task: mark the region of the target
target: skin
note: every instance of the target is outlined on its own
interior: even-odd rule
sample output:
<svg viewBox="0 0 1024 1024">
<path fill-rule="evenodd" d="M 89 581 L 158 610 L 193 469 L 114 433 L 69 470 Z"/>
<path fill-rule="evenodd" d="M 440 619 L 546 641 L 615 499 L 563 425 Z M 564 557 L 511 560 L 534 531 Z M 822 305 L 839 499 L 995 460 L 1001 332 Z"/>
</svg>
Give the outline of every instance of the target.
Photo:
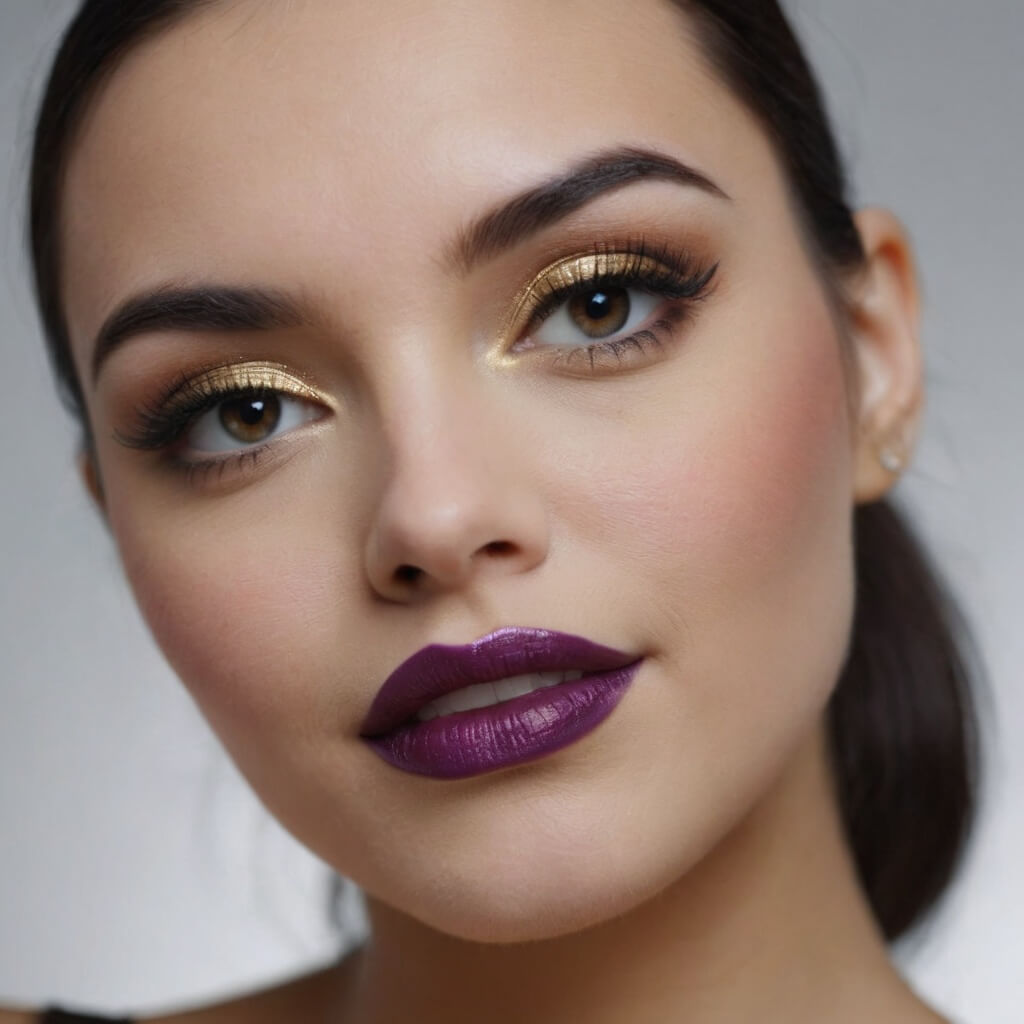
<svg viewBox="0 0 1024 1024">
<path fill-rule="evenodd" d="M 267 332 L 148 333 L 121 346 L 86 393 L 97 456 L 85 469 L 157 642 L 266 806 L 302 841 L 369 894 L 374 942 L 342 965 L 273 997 L 163 1020 L 261 1020 L 287 1009 L 312 1020 L 736 1021 L 938 1021 L 896 975 L 858 888 L 829 785 L 822 714 L 841 667 L 852 616 L 851 514 L 856 504 L 883 496 L 896 478 L 878 462 L 883 445 L 909 452 L 922 399 L 912 256 L 896 220 L 879 210 L 858 215 L 869 264 L 843 285 L 847 316 L 840 325 L 800 234 L 777 160 L 760 126 L 707 68 L 678 11 L 661 2 L 507 0 L 217 5 L 131 52 L 90 109 L 66 179 L 63 249 L 66 307 L 78 370 L 88 381 L 94 336 L 117 303 L 143 287 L 197 280 L 272 287 L 300 297 L 313 324 Z M 387 766 L 357 736 L 380 682 L 426 643 L 467 643 L 504 625 L 546 626 L 646 657 L 636 682 L 609 720 L 578 743 L 535 763 L 452 783 L 416 777 Z M 543 343 L 510 356 L 503 325 L 518 291 L 546 264 L 598 244 L 642 238 L 654 245 L 681 245 L 720 270 L 707 300 L 647 362 L 595 378 L 554 366 Z M 130 450 L 113 439 L 178 374 L 241 359 L 281 363 L 319 389 L 314 419 L 283 436 L 253 471 L 194 487 L 158 453 Z M 465 273 L 445 262 L 447 243 L 471 218 L 610 145 L 649 146 L 702 170 L 729 199 L 661 180 L 630 184 Z"/>
</svg>

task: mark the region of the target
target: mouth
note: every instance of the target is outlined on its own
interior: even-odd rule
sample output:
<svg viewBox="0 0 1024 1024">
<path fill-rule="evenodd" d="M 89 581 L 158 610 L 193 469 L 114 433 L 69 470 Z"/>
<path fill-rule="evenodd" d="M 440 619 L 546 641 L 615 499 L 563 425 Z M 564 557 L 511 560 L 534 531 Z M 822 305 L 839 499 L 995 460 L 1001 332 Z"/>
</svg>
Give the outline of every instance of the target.
<svg viewBox="0 0 1024 1024">
<path fill-rule="evenodd" d="M 425 721 L 458 713 L 497 705 L 540 690 L 582 678 L 585 673 L 581 671 L 531 673 L 465 687 L 429 702 L 415 713 L 416 721 Z"/>
<path fill-rule="evenodd" d="M 467 646 L 430 645 L 415 654 L 396 669 L 380 688 L 359 733 L 379 756 L 404 771 L 441 778 L 460 778 L 534 759 L 561 748 L 589 733 L 612 712 L 630 684 L 642 658 L 571 635 L 548 630 L 505 627 Z"/>
</svg>

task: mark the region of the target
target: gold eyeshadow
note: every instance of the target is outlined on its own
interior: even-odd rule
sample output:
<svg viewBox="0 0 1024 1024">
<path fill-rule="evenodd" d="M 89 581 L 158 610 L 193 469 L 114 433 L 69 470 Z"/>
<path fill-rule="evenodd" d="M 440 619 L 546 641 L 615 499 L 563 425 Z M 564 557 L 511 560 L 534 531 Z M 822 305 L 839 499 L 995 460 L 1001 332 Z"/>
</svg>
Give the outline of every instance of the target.
<svg viewBox="0 0 1024 1024">
<path fill-rule="evenodd" d="M 602 246 L 590 251 L 564 257 L 544 267 L 515 295 L 501 332 L 502 345 L 496 355 L 499 362 L 516 359 L 530 332 L 535 329 L 564 302 L 601 289 L 636 289 L 683 305 L 703 297 L 717 270 L 717 264 L 708 268 L 687 251 L 667 248 L 649 249 L 642 240 L 618 247 Z M 593 351 L 581 336 L 580 351 Z"/>
<path fill-rule="evenodd" d="M 166 448 L 179 439 L 197 417 L 231 398 L 271 393 L 316 403 L 336 412 L 336 404 L 331 397 L 282 364 L 249 361 L 215 366 L 192 374 L 183 374 L 157 398 L 141 406 L 136 412 L 137 424 L 130 432 L 115 434 L 116 439 L 127 447 L 149 450 Z"/>
<path fill-rule="evenodd" d="M 188 379 L 187 388 L 189 395 L 219 395 L 251 391 L 274 391 L 298 398 L 304 398 L 334 407 L 333 399 L 310 384 L 302 377 L 282 364 L 245 362 L 217 366 Z"/>
<path fill-rule="evenodd" d="M 534 367 L 581 378 L 612 375 L 652 365 L 683 330 L 700 301 L 709 295 L 719 265 L 709 265 L 684 248 L 647 246 L 643 240 L 600 245 L 550 262 L 517 291 L 500 326 L 491 357 L 510 368 L 529 357 Z M 278 362 L 241 360 L 184 371 L 156 396 L 135 409 L 132 431 L 115 433 L 115 439 L 127 447 L 158 453 L 163 464 L 185 473 L 190 482 L 206 481 L 208 475 L 220 484 L 252 469 L 277 442 L 277 433 L 252 438 L 249 447 L 207 453 L 189 449 L 189 434 L 204 415 L 220 407 L 222 415 L 231 401 L 258 403 L 272 396 L 295 399 L 337 413 L 338 403 L 301 374 Z M 628 311 L 620 330 L 612 330 L 588 336 L 582 323 L 579 344 L 548 343 L 540 330 L 545 321 L 567 303 L 572 307 L 593 297 L 606 299 L 609 294 Z M 641 322 L 627 329 L 631 292 L 655 297 L 659 302 Z"/>
<path fill-rule="evenodd" d="M 648 257 L 637 253 L 608 251 L 573 255 L 560 260 L 546 267 L 521 289 L 513 302 L 504 333 L 508 337 L 514 337 L 537 321 L 539 312 L 551 295 L 561 295 L 565 291 L 598 282 L 612 276 L 618 277 L 633 276 L 642 271 L 647 263 L 650 270 L 658 265 Z"/>
</svg>

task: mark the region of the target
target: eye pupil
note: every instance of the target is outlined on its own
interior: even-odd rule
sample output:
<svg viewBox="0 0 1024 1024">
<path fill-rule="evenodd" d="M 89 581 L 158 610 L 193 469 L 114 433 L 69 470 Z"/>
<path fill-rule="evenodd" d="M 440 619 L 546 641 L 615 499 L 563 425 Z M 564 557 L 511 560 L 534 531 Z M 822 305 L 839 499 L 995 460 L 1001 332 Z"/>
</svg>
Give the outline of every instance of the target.
<svg viewBox="0 0 1024 1024">
<path fill-rule="evenodd" d="M 255 425 L 263 418 L 265 410 L 265 402 L 262 400 L 252 400 L 241 405 L 239 412 L 240 418 L 248 425 Z"/>
<path fill-rule="evenodd" d="M 586 307 L 586 313 L 588 317 L 597 320 L 604 318 L 607 314 L 608 309 L 611 303 L 610 297 L 606 293 L 598 292 L 589 297 Z"/>
<path fill-rule="evenodd" d="M 222 425 L 234 439 L 244 442 L 253 442 L 263 440 L 273 432 L 279 422 L 281 413 L 280 402 L 275 395 L 238 398 L 227 401 L 221 405 L 219 417 Z"/>
<path fill-rule="evenodd" d="M 575 324 L 589 336 L 595 338 L 606 337 L 622 329 L 629 319 L 631 306 L 627 290 L 622 288 L 594 290 L 580 295 L 570 301 L 569 312 Z"/>
</svg>

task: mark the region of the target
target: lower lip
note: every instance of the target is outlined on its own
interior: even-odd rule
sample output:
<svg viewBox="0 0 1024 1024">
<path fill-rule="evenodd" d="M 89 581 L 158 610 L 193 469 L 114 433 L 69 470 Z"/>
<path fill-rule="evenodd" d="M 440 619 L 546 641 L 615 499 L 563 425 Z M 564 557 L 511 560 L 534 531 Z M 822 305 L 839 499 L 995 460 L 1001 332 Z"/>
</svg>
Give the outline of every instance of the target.
<svg viewBox="0 0 1024 1024">
<path fill-rule="evenodd" d="M 564 748 L 590 733 L 611 714 L 630 686 L 639 667 L 640 661 L 620 669 L 596 674 L 535 691 L 492 706 L 407 724 L 383 736 L 365 739 L 372 749 L 387 762 L 405 772 L 441 779 L 466 778 L 539 759 Z"/>
</svg>

